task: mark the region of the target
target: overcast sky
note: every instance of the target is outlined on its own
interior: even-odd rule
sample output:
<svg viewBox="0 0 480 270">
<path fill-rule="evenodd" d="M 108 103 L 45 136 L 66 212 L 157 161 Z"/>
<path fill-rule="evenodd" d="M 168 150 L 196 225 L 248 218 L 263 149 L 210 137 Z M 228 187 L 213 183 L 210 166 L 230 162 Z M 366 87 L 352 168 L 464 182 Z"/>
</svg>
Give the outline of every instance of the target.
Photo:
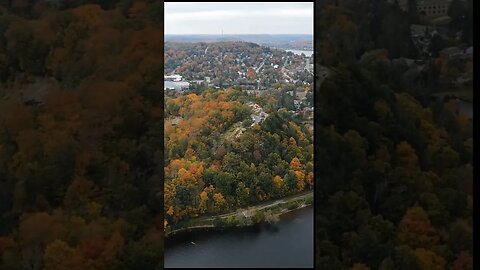
<svg viewBox="0 0 480 270">
<path fill-rule="evenodd" d="M 259 3 L 237 2 L 233 3 L 225 2 L 205 2 L 201 3 L 195 2 L 165 2 L 165 34 L 221 34 L 223 29 L 223 34 L 313 34 L 313 2 L 269 2 Z"/>
</svg>

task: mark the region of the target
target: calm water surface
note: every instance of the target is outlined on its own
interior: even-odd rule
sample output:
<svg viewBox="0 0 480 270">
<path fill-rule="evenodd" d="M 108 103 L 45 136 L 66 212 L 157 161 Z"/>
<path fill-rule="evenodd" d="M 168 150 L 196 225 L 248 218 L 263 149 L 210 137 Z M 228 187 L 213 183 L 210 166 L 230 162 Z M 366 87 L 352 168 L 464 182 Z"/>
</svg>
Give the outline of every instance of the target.
<svg viewBox="0 0 480 270">
<path fill-rule="evenodd" d="M 302 53 L 306 55 L 305 56 L 309 57 L 313 55 L 313 51 L 299 50 L 285 50 L 288 52 L 292 52 L 297 55 L 301 55 Z"/>
<path fill-rule="evenodd" d="M 259 226 L 252 228 L 237 230 L 229 230 L 222 232 L 199 232 L 181 235 L 167 240 L 165 250 L 165 267 L 169 268 L 182 267 L 297 267 L 313 268 L 313 247 L 314 243 L 313 230 L 313 207 L 308 207 L 303 209 L 285 214 L 279 222 L 272 226 Z"/>
</svg>

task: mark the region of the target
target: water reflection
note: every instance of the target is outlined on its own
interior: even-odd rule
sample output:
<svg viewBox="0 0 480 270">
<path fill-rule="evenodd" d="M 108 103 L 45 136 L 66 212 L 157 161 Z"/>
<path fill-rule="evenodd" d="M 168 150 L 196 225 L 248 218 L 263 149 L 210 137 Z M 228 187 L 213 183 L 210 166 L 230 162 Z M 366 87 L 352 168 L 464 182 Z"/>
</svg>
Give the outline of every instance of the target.
<svg viewBox="0 0 480 270">
<path fill-rule="evenodd" d="M 170 268 L 179 267 L 302 267 L 313 268 L 313 209 L 310 207 L 283 215 L 280 222 L 274 225 L 262 225 L 245 228 L 231 229 L 224 231 L 206 231 L 182 234 L 166 240 L 165 261 L 165 266 Z"/>
</svg>

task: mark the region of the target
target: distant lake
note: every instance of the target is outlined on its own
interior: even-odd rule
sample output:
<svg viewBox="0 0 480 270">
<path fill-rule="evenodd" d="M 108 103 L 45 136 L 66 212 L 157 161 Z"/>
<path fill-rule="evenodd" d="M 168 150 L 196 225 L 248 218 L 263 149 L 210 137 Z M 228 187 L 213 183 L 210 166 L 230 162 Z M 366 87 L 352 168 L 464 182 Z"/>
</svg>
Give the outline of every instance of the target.
<svg viewBox="0 0 480 270">
<path fill-rule="evenodd" d="M 292 52 L 297 55 L 301 55 L 302 53 L 306 55 L 304 56 L 311 56 L 313 55 L 313 51 L 299 50 L 285 50 L 288 52 Z"/>
<path fill-rule="evenodd" d="M 277 224 L 266 227 L 248 228 L 238 230 L 228 230 L 221 232 L 199 232 L 191 233 L 170 239 L 166 238 L 165 249 L 165 268 L 188 267 L 263 267 L 282 268 L 286 267 L 297 268 L 313 268 L 314 252 L 313 207 L 308 207 L 282 215 L 281 219 Z"/>
</svg>

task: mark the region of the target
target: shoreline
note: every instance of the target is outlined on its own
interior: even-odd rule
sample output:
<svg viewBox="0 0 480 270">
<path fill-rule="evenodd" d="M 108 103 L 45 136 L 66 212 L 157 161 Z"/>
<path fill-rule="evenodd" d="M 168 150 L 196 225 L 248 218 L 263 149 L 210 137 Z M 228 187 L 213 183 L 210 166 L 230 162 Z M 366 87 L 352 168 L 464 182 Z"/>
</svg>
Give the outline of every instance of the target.
<svg viewBox="0 0 480 270">
<path fill-rule="evenodd" d="M 222 225 L 220 226 L 212 224 L 208 224 L 192 226 L 185 227 L 176 229 L 172 231 L 166 232 L 164 236 L 166 239 L 184 234 L 189 233 L 196 231 L 220 231 L 224 230 L 231 229 L 247 228 L 256 226 L 265 223 L 270 224 L 274 224 L 279 221 L 277 220 L 273 222 L 269 222 L 264 218 L 258 222 L 254 222 L 247 224 Z M 313 206 L 313 203 L 305 203 L 305 202 L 297 207 L 292 209 L 288 209 L 288 207 L 282 207 L 279 211 L 275 211 L 274 215 L 280 219 L 283 215 L 303 209 L 309 207 Z M 311 194 L 313 195 L 313 191 Z"/>
</svg>

